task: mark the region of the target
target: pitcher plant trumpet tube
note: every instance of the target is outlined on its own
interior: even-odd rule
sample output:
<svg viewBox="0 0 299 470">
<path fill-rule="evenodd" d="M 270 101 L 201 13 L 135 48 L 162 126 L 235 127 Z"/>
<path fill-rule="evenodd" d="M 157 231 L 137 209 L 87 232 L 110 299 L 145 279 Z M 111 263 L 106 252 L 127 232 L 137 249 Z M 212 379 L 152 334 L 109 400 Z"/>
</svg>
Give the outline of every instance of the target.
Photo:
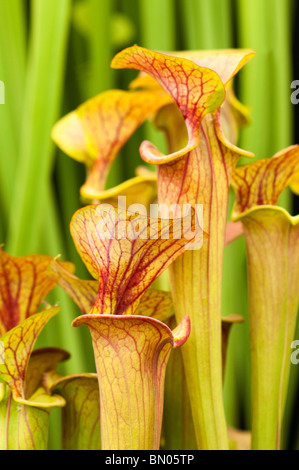
<svg viewBox="0 0 299 470">
<path fill-rule="evenodd" d="M 101 448 L 100 429 L 99 389 L 97 375 L 93 373 L 85 373 L 62 376 L 54 370 L 44 373 L 44 381 L 50 393 L 56 393 L 65 399 L 66 405 L 61 409 L 62 437 L 62 450 L 98 450 Z"/>
<path fill-rule="evenodd" d="M 190 246 L 190 240 L 195 239 L 196 230 L 202 232 L 201 227 L 194 231 L 194 224 L 189 228 L 189 232 L 182 235 L 183 219 L 171 220 L 154 219 L 113 208 L 99 211 L 100 206 L 91 205 L 77 211 L 71 221 L 71 233 L 78 252 L 93 277 L 98 280 L 98 292 L 96 300 L 90 312 L 75 319 L 73 326 L 87 325 L 91 333 L 99 382 L 101 410 L 101 435 L 102 449 L 136 450 L 141 449 L 150 450 L 159 448 L 163 408 L 165 370 L 171 349 L 180 346 L 187 340 L 190 330 L 189 317 L 185 317 L 173 332 L 162 322 L 154 318 L 146 316 L 148 301 L 142 303 L 141 299 L 153 281 L 184 251 Z M 138 307 L 144 305 L 144 315 L 136 315 Z"/>
<path fill-rule="evenodd" d="M 33 352 L 34 345 L 41 331 L 48 321 L 59 312 L 59 307 L 53 307 L 31 316 L 0 338 L 4 347 L 0 354 L 0 449 L 5 450 L 46 450 L 48 445 L 49 414 L 52 408 L 65 406 L 65 400 L 61 396 L 49 393 L 44 387 L 42 382 L 43 372 L 56 367 L 60 361 L 68 358 L 68 353 L 58 349 L 46 349 Z"/>
</svg>

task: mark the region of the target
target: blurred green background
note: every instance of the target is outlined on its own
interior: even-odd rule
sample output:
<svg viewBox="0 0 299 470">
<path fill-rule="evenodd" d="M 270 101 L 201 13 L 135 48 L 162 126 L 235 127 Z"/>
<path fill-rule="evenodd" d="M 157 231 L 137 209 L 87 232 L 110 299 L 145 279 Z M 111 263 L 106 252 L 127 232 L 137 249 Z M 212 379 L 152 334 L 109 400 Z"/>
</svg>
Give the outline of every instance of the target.
<svg viewBox="0 0 299 470">
<path fill-rule="evenodd" d="M 87 99 L 108 88 L 126 88 L 130 80 L 136 76 L 135 72 L 110 69 L 110 61 L 118 51 L 133 44 L 159 50 L 214 49 L 235 47 L 252 48 L 258 55 L 241 71 L 235 82 L 236 93 L 240 100 L 250 108 L 252 122 L 241 134 L 239 145 L 255 153 L 257 158 L 269 157 L 279 150 L 299 140 L 296 130 L 297 110 L 290 100 L 292 80 L 299 79 L 297 66 L 296 35 L 298 8 L 293 0 L 0 0 L 0 79 L 5 85 L 5 105 L 0 105 L 0 242 L 5 244 L 3 249 L 16 256 L 42 252 L 54 256 L 61 254 L 63 259 L 76 262 L 78 277 L 88 277 L 87 273 L 73 246 L 68 227 L 72 215 L 80 206 L 79 189 L 85 178 L 84 166 L 61 154 L 50 139 L 51 127 L 61 117 Z M 247 310 L 246 259 L 243 240 L 238 240 L 225 252 L 223 296 L 223 315 L 238 313 L 245 316 L 245 323 L 235 327 L 231 337 L 224 394 L 228 423 L 246 430 L 250 428 L 250 369 Z M 61 304 L 61 313 L 45 330 L 38 345 L 55 345 L 69 349 L 73 358 L 64 365 L 63 373 L 94 371 L 94 361 L 89 336 L 85 330 L 71 328 L 71 320 L 80 313 L 72 302 L 58 287 L 51 295 L 50 301 Z M 113 167 L 107 185 L 111 186 L 133 176 L 135 167 L 141 163 L 138 149 L 143 138 L 153 139 L 157 145 L 163 146 L 162 138 L 145 123 L 126 145 Z M 299 429 L 297 416 L 299 411 L 298 384 L 299 367 L 292 366 L 290 387 L 284 429 L 284 448 L 299 449 Z M 287 192 L 280 201 L 292 212 L 298 212 L 297 201 Z M 57 428 L 51 435 L 51 447 L 58 446 Z"/>
</svg>

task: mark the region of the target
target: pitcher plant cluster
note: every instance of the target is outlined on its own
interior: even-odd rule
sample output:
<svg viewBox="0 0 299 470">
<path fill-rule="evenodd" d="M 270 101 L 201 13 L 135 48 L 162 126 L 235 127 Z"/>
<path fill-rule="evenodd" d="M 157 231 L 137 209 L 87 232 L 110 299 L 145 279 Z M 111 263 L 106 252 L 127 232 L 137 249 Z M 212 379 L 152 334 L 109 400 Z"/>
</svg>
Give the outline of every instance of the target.
<svg viewBox="0 0 299 470">
<path fill-rule="evenodd" d="M 297 145 L 282 150 L 273 157 L 250 161 L 254 154 L 236 147 L 240 128 L 248 122 L 248 109 L 237 100 L 233 90 L 234 77 L 256 54 L 250 50 L 197 51 L 161 53 L 133 45 L 117 54 L 110 65 L 114 68 L 136 69 L 139 73 L 127 90 L 108 90 L 82 104 L 57 122 L 52 133 L 53 140 L 64 153 L 86 166 L 86 180 L 80 190 L 82 205 L 71 218 L 70 231 L 74 244 L 92 278 L 82 280 L 76 276 L 74 263 L 43 255 L 15 257 L 0 249 L 0 400 L 0 449 L 47 449 L 49 417 L 52 408 L 61 407 L 62 449 L 142 450 L 175 449 L 279 449 L 281 428 L 289 381 L 291 345 L 294 339 L 299 297 L 299 216 L 292 216 L 277 203 L 280 195 L 287 186 L 299 194 L 299 149 Z M 223 318 L 221 310 L 223 254 L 226 246 L 240 236 L 245 236 L 247 255 L 251 354 L 252 426 L 250 433 L 230 428 L 226 421 L 223 398 L 227 346 L 231 327 L 244 319 L 236 313 Z M 47 295 L 57 285 L 68 293 L 83 314 L 73 320 L 72 327 L 88 326 L 93 346 L 96 372 L 64 376 L 58 374 L 59 364 L 69 358 L 69 352 L 56 348 L 33 349 L 42 330 L 61 307 L 47 304 Z M 140 142 L 141 163 L 134 177 L 113 188 L 105 188 L 111 166 L 130 137 L 147 120 L 164 134 L 167 150 L 165 155 L 150 141 Z M 232 186 L 235 198 L 232 213 L 228 211 L 229 190 Z"/>
</svg>

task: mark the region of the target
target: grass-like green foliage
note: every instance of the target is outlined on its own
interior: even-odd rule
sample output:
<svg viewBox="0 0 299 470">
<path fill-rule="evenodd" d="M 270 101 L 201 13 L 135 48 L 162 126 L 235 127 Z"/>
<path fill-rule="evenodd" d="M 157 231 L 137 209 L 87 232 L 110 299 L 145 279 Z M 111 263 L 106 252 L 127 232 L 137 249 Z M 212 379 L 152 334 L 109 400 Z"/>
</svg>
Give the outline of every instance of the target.
<svg viewBox="0 0 299 470">
<path fill-rule="evenodd" d="M 111 71 L 109 64 L 114 54 L 124 47 L 135 44 L 158 50 L 213 49 L 236 47 L 252 48 L 258 55 L 241 73 L 236 85 L 238 97 L 251 109 L 252 123 L 241 135 L 241 147 L 254 152 L 257 158 L 264 158 L 293 143 L 290 92 L 292 58 L 291 47 L 293 4 L 292 0 L 272 0 L 270 10 L 268 0 L 162 0 L 58 0 L 0 0 L 0 78 L 5 84 L 5 105 L 0 105 L 0 240 L 11 254 L 18 256 L 38 252 L 55 256 L 59 254 L 77 264 L 79 276 L 87 275 L 73 247 L 68 227 L 71 216 L 80 205 L 79 188 L 85 177 L 83 167 L 56 150 L 50 136 L 52 126 L 59 117 L 75 108 L 86 99 L 108 88 L 125 87 L 134 74 Z M 248 320 L 243 329 L 233 332 L 228 356 L 227 377 L 225 385 L 225 403 L 229 423 L 241 427 L 250 425 L 250 401 Z M 77 314 L 73 303 L 58 289 L 51 299 L 60 302 L 63 313 L 54 320 L 43 340 L 48 345 L 55 345 L 68 349 L 74 358 L 65 366 L 65 373 L 94 370 L 93 356 L 84 332 L 71 328 L 71 321 Z M 237 313 L 246 316 L 246 268 L 244 244 L 241 239 L 226 250 L 224 270 L 223 314 Z M 145 124 L 126 145 L 110 174 L 108 184 L 112 186 L 133 175 L 134 169 L 140 162 L 138 147 L 143 138 L 151 139 L 162 148 L 163 144 L 160 136 Z M 292 430 L 290 426 L 298 374 L 293 365 L 285 429 L 286 446 Z M 286 206 L 291 205 L 287 194 L 283 199 Z M 58 446 L 57 441 L 52 441 L 52 446 Z"/>
</svg>

